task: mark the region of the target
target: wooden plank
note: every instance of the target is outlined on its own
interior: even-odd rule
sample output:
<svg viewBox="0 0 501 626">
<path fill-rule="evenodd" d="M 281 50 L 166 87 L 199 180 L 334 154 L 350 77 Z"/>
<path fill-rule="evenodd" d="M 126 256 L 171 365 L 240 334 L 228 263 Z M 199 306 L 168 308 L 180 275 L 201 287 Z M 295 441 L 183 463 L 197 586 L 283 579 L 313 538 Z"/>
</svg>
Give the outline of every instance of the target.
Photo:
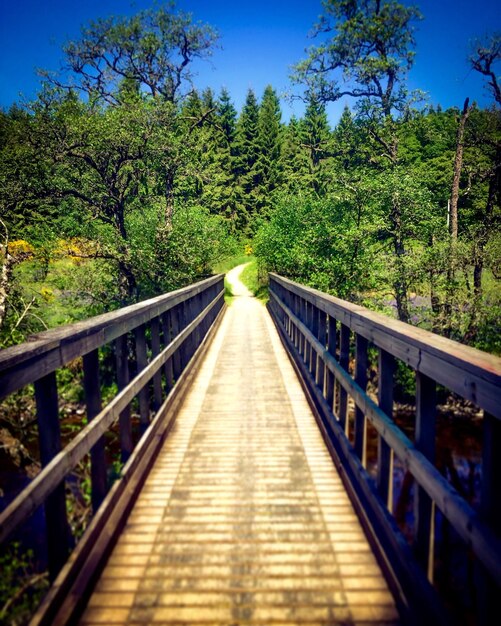
<svg viewBox="0 0 501 626">
<path fill-rule="evenodd" d="M 381 410 L 392 420 L 393 415 L 393 388 L 394 384 L 395 360 L 393 356 L 380 348 L 378 356 L 378 404 Z M 382 437 L 378 435 L 378 466 L 376 483 L 381 497 L 390 512 L 393 510 L 393 451 Z"/>
<path fill-rule="evenodd" d="M 420 372 L 416 372 L 416 408 L 415 447 L 433 464 L 435 459 L 435 428 L 436 406 L 436 382 Z M 434 504 L 430 496 L 417 484 L 414 499 L 414 515 L 415 519 L 414 542 L 414 550 L 417 558 L 432 583 L 433 579 L 434 556 Z"/>
<path fill-rule="evenodd" d="M 117 381 L 118 390 L 121 391 L 128 386 L 130 380 L 128 343 L 126 333 L 115 340 L 115 357 Z M 121 462 L 126 462 L 132 452 L 133 446 L 131 416 L 130 406 L 128 405 L 120 412 L 119 419 L 119 429 L 121 456 Z"/>
<path fill-rule="evenodd" d="M 365 392 L 367 385 L 368 351 L 368 343 L 366 339 L 360 335 L 356 335 L 355 340 L 356 353 L 355 368 L 355 380 L 359 387 Z M 356 406 L 355 409 L 354 434 L 354 450 L 360 460 L 363 467 L 366 467 L 366 451 L 367 429 L 365 416 L 360 407 Z"/>
<path fill-rule="evenodd" d="M 46 469 L 61 450 L 61 443 L 57 386 L 55 373 L 50 373 L 42 379 L 35 381 L 35 397 L 36 401 L 40 456 L 42 467 Z M 68 557 L 70 535 L 66 512 L 65 486 L 61 477 L 54 485 L 49 497 L 45 499 L 45 513 L 48 566 L 50 579 L 54 580 Z"/>
<path fill-rule="evenodd" d="M 87 412 L 87 419 L 89 423 L 94 418 L 101 412 L 101 396 L 99 370 L 99 354 L 97 349 L 83 356 L 84 382 L 83 380 Z M 92 448 L 90 452 L 91 458 L 91 498 L 93 511 L 96 512 L 104 499 L 107 491 L 107 471 L 105 453 L 105 444 L 104 437 L 101 437 Z"/>
</svg>

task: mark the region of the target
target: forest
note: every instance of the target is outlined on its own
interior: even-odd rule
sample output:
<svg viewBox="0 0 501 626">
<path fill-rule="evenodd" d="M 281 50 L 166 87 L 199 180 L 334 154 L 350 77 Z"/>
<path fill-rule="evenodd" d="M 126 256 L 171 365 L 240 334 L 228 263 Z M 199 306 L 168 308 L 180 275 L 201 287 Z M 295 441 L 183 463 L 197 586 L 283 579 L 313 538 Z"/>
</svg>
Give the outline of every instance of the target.
<svg viewBox="0 0 501 626">
<path fill-rule="evenodd" d="M 483 75 L 492 95 L 492 106 L 484 110 L 468 100 L 449 110 L 419 104 L 419 95 L 406 91 L 406 75 L 413 63 L 413 23 L 420 17 L 418 11 L 396 2 L 324 2 L 324 16 L 315 29 L 322 43 L 295 67 L 292 81 L 301 88 L 307 106 L 303 117 L 283 123 L 279 96 L 271 84 L 260 95 L 249 90 L 242 111 L 237 111 L 227 90 L 195 89 L 190 65 L 209 56 L 218 38 L 215 30 L 170 7 L 142 12 L 131 18 L 104 18 L 83 27 L 81 39 L 64 47 L 66 73 L 46 73 L 44 85 L 35 101 L 0 112 L 1 239 L 0 336 L 3 347 L 19 342 L 35 331 L 80 319 L 184 285 L 210 274 L 218 261 L 239 253 L 245 244 L 255 252 L 262 277 L 269 269 L 341 297 L 396 315 L 401 319 L 492 352 L 501 351 L 499 327 L 500 309 L 500 89 L 495 72 L 501 53 L 499 36 L 477 43 L 465 64 Z M 330 128 L 325 107 L 347 94 L 352 96 L 353 108 L 346 107 L 335 128 Z"/>
<path fill-rule="evenodd" d="M 324 0 L 312 47 L 303 60 L 294 59 L 291 81 L 306 103 L 304 116 L 283 122 L 280 95 L 271 83 L 261 94 L 249 89 L 243 108 L 238 112 L 227 89 L 197 87 L 192 67 L 209 58 L 218 42 L 217 30 L 168 5 L 126 17 L 103 17 L 83 26 L 80 39 L 68 42 L 64 49 L 64 70 L 44 73 L 43 87 L 35 100 L 0 111 L 0 349 L 20 343 L 34 333 L 112 310 L 205 278 L 247 255 L 257 269 L 261 289 L 270 271 L 494 354 L 501 354 L 501 88 L 497 75 L 501 52 L 501 37 L 496 33 L 464 47 L 465 68 L 482 75 L 492 103 L 484 109 L 468 98 L 448 110 L 426 104 L 421 94 L 407 90 L 407 76 L 415 55 L 414 26 L 421 16 L 418 9 L 390 0 Z M 23 430 L 11 420 L 8 407 L 0 413 L 1 443 L 23 457 Z M 328 104 L 348 97 L 350 101 L 334 128 L 328 123 Z"/>
</svg>

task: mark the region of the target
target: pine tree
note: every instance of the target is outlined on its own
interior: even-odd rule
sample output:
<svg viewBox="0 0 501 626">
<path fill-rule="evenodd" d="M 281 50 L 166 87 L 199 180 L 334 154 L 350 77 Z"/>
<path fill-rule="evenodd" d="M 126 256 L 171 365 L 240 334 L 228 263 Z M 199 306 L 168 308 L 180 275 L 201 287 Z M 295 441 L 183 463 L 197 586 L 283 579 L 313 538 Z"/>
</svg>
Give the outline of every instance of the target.
<svg viewBox="0 0 501 626">
<path fill-rule="evenodd" d="M 329 177 L 328 166 L 328 160 L 331 154 L 332 146 L 332 139 L 324 104 L 317 99 L 314 94 L 310 94 L 305 115 L 300 125 L 300 131 L 301 145 L 306 154 L 308 163 L 308 172 L 307 176 L 308 184 L 317 194 L 322 195 L 325 193 Z"/>
<path fill-rule="evenodd" d="M 259 112 L 258 127 L 258 134 L 259 156 L 257 164 L 259 192 L 258 207 L 261 212 L 265 212 L 271 205 L 270 195 L 281 183 L 283 170 L 281 158 L 281 147 L 283 138 L 280 103 L 275 91 L 269 84 L 265 89 Z"/>
<path fill-rule="evenodd" d="M 242 194 L 239 200 L 245 215 L 245 224 L 248 225 L 256 211 L 258 195 L 257 189 L 259 178 L 257 166 L 260 150 L 258 138 L 259 107 L 254 92 L 249 88 L 244 106 L 237 123 L 237 132 L 235 146 L 235 169 L 239 186 Z"/>
</svg>

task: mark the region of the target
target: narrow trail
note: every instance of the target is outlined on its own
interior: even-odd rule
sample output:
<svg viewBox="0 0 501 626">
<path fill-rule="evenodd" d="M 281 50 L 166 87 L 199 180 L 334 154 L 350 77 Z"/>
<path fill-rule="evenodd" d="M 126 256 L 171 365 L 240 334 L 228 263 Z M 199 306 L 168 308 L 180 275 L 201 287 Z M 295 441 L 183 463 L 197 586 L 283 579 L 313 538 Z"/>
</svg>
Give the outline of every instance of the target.
<svg viewBox="0 0 501 626">
<path fill-rule="evenodd" d="M 241 282 L 240 277 L 242 272 L 250 263 L 249 261 L 248 263 L 242 264 L 235 267 L 226 274 L 226 281 L 230 284 L 233 295 L 237 297 L 253 297 L 253 295 L 247 287 Z"/>
</svg>

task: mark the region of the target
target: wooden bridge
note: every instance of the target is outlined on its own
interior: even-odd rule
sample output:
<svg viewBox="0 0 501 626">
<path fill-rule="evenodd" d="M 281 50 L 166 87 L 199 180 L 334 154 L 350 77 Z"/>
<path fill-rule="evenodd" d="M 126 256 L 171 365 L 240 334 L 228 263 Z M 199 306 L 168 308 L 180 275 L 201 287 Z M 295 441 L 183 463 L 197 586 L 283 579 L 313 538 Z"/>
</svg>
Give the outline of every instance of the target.
<svg viewBox="0 0 501 626">
<path fill-rule="evenodd" d="M 44 506 L 52 586 L 31 624 L 218 624 L 222 625 L 349 624 L 438 624 L 455 623 L 433 583 L 437 511 L 463 543 L 473 574 L 474 620 L 488 624 L 501 586 L 501 360 L 283 279 L 271 274 L 269 312 L 240 286 L 230 308 L 224 304 L 223 276 L 217 276 L 169 294 L 71 326 L 42 333 L 28 343 L 0 352 L 0 399 L 33 382 L 36 401 L 42 471 L 0 515 L 0 539 L 5 542 L 40 506 Z M 484 409 L 481 506 L 474 510 L 434 467 L 437 383 Z M 82 355 L 88 423 L 63 450 L 60 438 L 56 371 Z M 91 453 L 93 520 L 72 552 L 66 513 L 65 480 L 84 457 Z M 416 418 L 412 443 L 393 419 L 393 381 L 397 359 L 413 368 L 416 378 Z M 397 462 L 414 482 L 411 519 L 405 537 L 395 518 L 392 490 Z M 123 465 L 120 478 L 108 488 L 105 432 L 118 427 Z M 104 354 L 113 352 L 118 394 L 103 408 L 100 393 L 100 369 Z M 377 368 L 377 390 L 368 389 L 368 366 Z M 368 432 L 377 440 L 373 454 Z"/>
</svg>

